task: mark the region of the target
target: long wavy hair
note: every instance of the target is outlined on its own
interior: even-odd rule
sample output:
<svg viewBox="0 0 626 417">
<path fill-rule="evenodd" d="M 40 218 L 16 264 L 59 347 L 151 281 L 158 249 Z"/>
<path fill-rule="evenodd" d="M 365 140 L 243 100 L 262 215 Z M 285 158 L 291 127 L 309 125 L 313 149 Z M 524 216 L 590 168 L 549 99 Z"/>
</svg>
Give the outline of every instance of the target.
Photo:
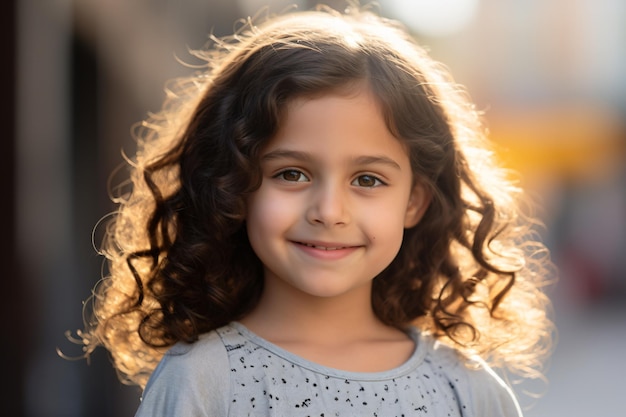
<svg viewBox="0 0 626 417">
<path fill-rule="evenodd" d="M 143 386 L 166 349 L 178 341 L 193 342 L 202 334 L 245 316 L 258 302 L 263 286 L 262 265 L 249 244 L 245 226 L 247 197 L 260 186 L 259 151 L 276 132 L 288 103 L 296 98 L 340 91 L 365 81 L 378 100 L 390 132 L 407 146 L 415 180 L 427 186 L 433 198 L 419 225 L 407 230 L 397 257 L 373 282 L 373 309 L 382 322 L 400 328 L 413 324 L 459 349 L 479 353 L 495 365 L 526 375 L 538 370 L 550 348 L 552 326 L 547 313 L 549 303 L 542 290 L 548 276 L 548 252 L 533 234 L 534 220 L 523 212 L 525 198 L 506 170 L 498 167 L 481 123 L 481 118 L 462 88 L 453 82 L 446 69 L 430 58 L 401 25 L 362 7 L 353 7 L 344 13 L 327 8 L 285 13 L 258 21 L 248 19 L 233 37 L 217 38 L 194 55 L 206 61 L 207 67 L 189 77 L 171 82 L 163 109 L 142 122 L 136 132 L 138 143 L 136 157 L 127 159 L 131 179 L 113 197 L 119 209 L 108 218 L 100 253 L 105 256 L 107 270 L 94 290 L 81 339 L 87 357 L 100 344 L 109 351 L 122 381 Z"/>
</svg>

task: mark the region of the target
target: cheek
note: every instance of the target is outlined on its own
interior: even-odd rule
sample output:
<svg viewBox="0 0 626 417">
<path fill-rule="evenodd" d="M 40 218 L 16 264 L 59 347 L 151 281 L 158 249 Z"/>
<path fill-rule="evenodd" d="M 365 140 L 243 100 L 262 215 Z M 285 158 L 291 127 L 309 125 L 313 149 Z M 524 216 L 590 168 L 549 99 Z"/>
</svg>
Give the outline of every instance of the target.
<svg viewBox="0 0 626 417">
<path fill-rule="evenodd" d="M 254 194 L 248 201 L 248 220 L 257 223 L 271 222 L 285 217 L 288 213 L 289 204 L 282 200 L 279 195 L 274 195 L 261 189 Z"/>
<path fill-rule="evenodd" d="M 246 220 L 249 238 L 253 241 L 258 241 L 279 230 L 293 215 L 293 203 L 290 204 L 278 195 L 274 195 L 261 188 L 248 201 L 248 208 Z"/>
<path fill-rule="evenodd" d="M 372 241 L 386 246 L 391 252 L 399 250 L 403 239 L 406 210 L 406 201 L 401 198 L 396 198 L 384 204 L 370 206 L 370 211 L 367 217 L 370 220 L 366 223 L 369 230 L 368 235 Z"/>
<path fill-rule="evenodd" d="M 390 233 L 397 230 L 403 230 L 405 221 L 408 198 L 402 194 L 393 196 L 393 198 L 382 199 L 378 201 L 375 200 L 367 201 L 362 204 L 364 215 L 373 221 L 377 228 L 384 230 Z"/>
</svg>

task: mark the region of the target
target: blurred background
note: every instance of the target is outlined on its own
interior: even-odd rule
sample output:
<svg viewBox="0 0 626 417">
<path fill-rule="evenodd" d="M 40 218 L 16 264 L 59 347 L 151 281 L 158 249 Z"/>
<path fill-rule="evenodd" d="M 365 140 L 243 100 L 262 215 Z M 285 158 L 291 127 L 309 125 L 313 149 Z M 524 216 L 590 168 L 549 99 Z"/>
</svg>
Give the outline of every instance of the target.
<svg viewBox="0 0 626 417">
<path fill-rule="evenodd" d="M 107 179 L 122 160 L 122 152 L 133 154 L 130 126 L 161 106 L 166 80 L 192 72 L 176 60 L 194 62 L 187 49 L 203 47 L 210 31 L 219 36 L 231 34 L 237 19 L 254 15 L 266 4 L 274 14 L 293 4 L 307 10 L 314 1 L 227 0 L 5 0 L 1 6 L 4 61 L 3 125 L 8 131 L 3 141 L 0 179 L 6 198 L 2 212 L 8 234 L 2 249 L 4 300 L 1 304 L 2 340 L 3 415 L 40 417 L 83 416 L 133 416 L 141 392 L 119 383 L 105 351 L 98 350 L 89 361 L 60 359 L 55 350 L 60 348 L 69 355 L 80 355 L 79 347 L 68 342 L 63 332 L 82 328 L 82 303 L 100 277 L 101 260 L 91 246 L 91 232 L 98 220 L 114 208 L 107 194 Z M 626 384 L 626 95 L 626 1 L 617 0 L 379 0 L 380 14 L 402 20 L 436 59 L 444 62 L 486 115 L 486 121 L 503 160 L 520 172 L 522 184 L 542 204 L 537 213 L 547 227 L 541 232 L 559 270 L 559 282 L 549 289 L 560 339 L 546 373 L 549 383 L 517 386 L 527 417 L 568 416 L 624 416 L 623 395 Z M 542 395 L 537 400 L 521 392 L 528 390 Z M 344 8 L 344 2 L 326 1 L 329 5 Z"/>
</svg>

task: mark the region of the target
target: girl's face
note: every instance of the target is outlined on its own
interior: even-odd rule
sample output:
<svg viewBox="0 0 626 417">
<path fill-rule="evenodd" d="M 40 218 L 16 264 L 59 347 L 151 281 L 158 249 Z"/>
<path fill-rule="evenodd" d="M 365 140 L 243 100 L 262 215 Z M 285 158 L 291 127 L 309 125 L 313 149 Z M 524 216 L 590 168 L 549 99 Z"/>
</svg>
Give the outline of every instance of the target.
<svg viewBox="0 0 626 417">
<path fill-rule="evenodd" d="M 413 186 L 411 166 L 404 146 L 388 130 L 375 98 L 368 89 L 362 88 L 356 94 L 346 95 L 331 94 L 311 99 L 296 99 L 289 105 L 284 119 L 277 133 L 262 150 L 260 160 L 263 176 L 262 185 L 248 200 L 247 229 L 252 247 L 264 265 L 266 290 L 281 288 L 316 297 L 337 297 L 355 290 L 370 290 L 372 279 L 391 263 L 400 248 L 404 228 L 415 226 L 429 202 L 422 186 Z"/>
</svg>

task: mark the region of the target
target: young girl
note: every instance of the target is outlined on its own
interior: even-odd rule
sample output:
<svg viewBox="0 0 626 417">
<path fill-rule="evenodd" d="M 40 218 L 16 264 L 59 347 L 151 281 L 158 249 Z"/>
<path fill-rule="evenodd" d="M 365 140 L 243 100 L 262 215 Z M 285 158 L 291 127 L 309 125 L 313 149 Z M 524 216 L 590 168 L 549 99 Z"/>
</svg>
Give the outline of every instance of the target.
<svg viewBox="0 0 626 417">
<path fill-rule="evenodd" d="M 101 344 L 111 352 L 115 366 L 126 381 L 145 388 L 137 416 L 345 416 L 521 416 L 516 396 L 491 367 L 497 367 L 525 375 L 537 370 L 550 344 L 551 323 L 546 316 L 547 299 L 540 290 L 547 262 L 543 246 L 529 238 L 532 222 L 519 211 L 520 190 L 507 181 L 507 173 L 495 165 L 475 109 L 439 65 L 431 60 L 400 25 L 356 6 L 343 13 L 321 7 L 311 11 L 291 12 L 260 23 L 251 21 L 231 39 L 216 39 L 213 46 L 196 54 L 208 62 L 207 70 L 177 85 L 161 111 L 142 124 L 138 152 L 132 163 L 132 190 L 119 196 L 119 210 L 108 228 L 103 248 L 111 272 L 94 291 L 93 316 L 82 335 L 87 355 Z"/>
</svg>

